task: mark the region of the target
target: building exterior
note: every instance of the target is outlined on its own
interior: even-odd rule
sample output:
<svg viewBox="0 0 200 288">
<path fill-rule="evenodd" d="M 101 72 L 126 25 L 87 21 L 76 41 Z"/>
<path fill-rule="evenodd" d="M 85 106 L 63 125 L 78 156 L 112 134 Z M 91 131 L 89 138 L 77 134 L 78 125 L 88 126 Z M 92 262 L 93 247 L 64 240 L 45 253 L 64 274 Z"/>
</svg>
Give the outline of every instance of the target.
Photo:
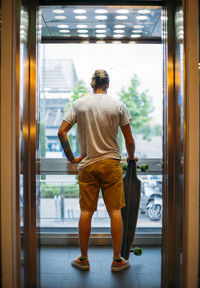
<svg viewBox="0 0 200 288">
<path fill-rule="evenodd" d="M 44 125 L 45 136 L 45 147 L 46 153 L 46 157 L 56 158 L 62 157 L 62 150 L 57 136 L 57 132 L 60 126 L 67 108 L 67 103 L 69 103 L 74 89 L 76 85 L 78 80 L 75 68 L 72 59 L 45 59 L 45 49 L 43 45 L 43 54 L 44 58 L 40 60 L 41 64 L 40 77 L 40 84 L 39 88 L 40 92 L 40 125 Z M 43 133 L 42 130 L 39 132 Z M 45 155 L 41 155 L 44 157 Z"/>
</svg>

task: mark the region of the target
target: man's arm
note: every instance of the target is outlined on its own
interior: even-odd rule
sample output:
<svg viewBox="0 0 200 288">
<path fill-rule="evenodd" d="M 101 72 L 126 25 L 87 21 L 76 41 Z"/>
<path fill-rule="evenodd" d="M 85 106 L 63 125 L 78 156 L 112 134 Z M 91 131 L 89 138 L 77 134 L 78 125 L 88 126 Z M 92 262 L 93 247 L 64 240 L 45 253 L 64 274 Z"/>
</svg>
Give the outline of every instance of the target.
<svg viewBox="0 0 200 288">
<path fill-rule="evenodd" d="M 124 135 L 125 141 L 127 152 L 128 154 L 127 161 L 132 160 L 137 160 L 138 158 L 134 155 L 135 151 L 135 143 L 134 138 L 133 138 L 131 129 L 130 124 L 128 124 L 122 127 L 121 128 L 123 135 Z"/>
<path fill-rule="evenodd" d="M 78 157 L 75 158 L 72 152 L 69 141 L 67 135 L 67 134 L 70 130 L 72 127 L 72 125 L 65 121 L 63 121 L 60 127 L 58 132 L 58 136 L 64 152 L 68 160 L 73 163 L 78 163 L 87 155 L 82 155 Z"/>
</svg>

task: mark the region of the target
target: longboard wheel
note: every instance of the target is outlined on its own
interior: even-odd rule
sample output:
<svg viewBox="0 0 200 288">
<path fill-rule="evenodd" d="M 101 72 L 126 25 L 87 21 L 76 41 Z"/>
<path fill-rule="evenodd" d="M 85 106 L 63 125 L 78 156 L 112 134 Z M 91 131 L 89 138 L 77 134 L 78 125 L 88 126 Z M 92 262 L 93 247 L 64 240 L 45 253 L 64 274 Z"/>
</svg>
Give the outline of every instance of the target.
<svg viewBox="0 0 200 288">
<path fill-rule="evenodd" d="M 132 250 L 130 251 L 134 253 L 134 255 L 139 256 L 141 256 L 143 252 L 142 248 L 136 247 Z"/>
<path fill-rule="evenodd" d="M 128 164 L 127 163 L 123 163 L 122 166 L 122 170 L 127 170 L 128 166 Z"/>
<path fill-rule="evenodd" d="M 147 164 L 142 164 L 140 167 L 141 171 L 143 172 L 147 172 L 149 169 L 149 165 Z"/>
</svg>

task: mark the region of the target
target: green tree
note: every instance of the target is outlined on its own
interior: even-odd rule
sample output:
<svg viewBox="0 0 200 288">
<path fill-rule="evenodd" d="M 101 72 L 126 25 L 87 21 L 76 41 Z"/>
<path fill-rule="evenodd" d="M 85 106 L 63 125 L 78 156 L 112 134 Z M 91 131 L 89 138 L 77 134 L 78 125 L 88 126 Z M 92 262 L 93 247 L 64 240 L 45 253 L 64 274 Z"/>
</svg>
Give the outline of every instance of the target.
<svg viewBox="0 0 200 288">
<path fill-rule="evenodd" d="M 40 151 L 40 155 L 41 153 L 40 157 L 45 157 L 46 149 L 46 144 L 45 129 L 45 125 L 44 123 L 40 123 L 39 126 L 39 135 Z"/>
<path fill-rule="evenodd" d="M 139 92 L 139 89 L 140 83 L 138 79 L 137 75 L 134 74 L 133 79 L 132 77 L 130 85 L 127 89 L 123 88 L 120 93 L 120 99 L 127 107 L 130 113 L 133 120 L 130 125 L 134 128 L 134 132 L 137 134 L 142 134 L 144 139 L 149 140 L 151 139 L 151 129 L 149 123 L 150 119 L 151 121 L 151 116 L 150 116 L 154 109 L 151 98 L 148 94 L 148 91 L 146 90 L 142 92 Z"/>
<path fill-rule="evenodd" d="M 39 127 L 39 135 L 40 151 L 40 157 L 45 157 L 46 151 L 46 143 L 45 128 L 45 124 L 40 122 Z M 46 175 L 42 174 L 41 177 L 42 180 L 45 180 L 46 179 Z"/>
<path fill-rule="evenodd" d="M 153 136 L 162 136 L 162 125 L 158 124 L 154 125 L 152 128 L 152 132 Z"/>
<path fill-rule="evenodd" d="M 65 112 L 67 112 L 70 107 L 72 102 L 76 101 L 77 99 L 81 98 L 87 93 L 87 89 L 84 81 L 83 80 L 79 80 L 76 85 L 74 89 L 73 90 L 71 98 L 71 102 L 68 103 L 66 107 Z M 80 153 L 79 148 L 78 140 L 77 125 L 74 125 L 73 129 L 75 129 L 75 151 L 77 155 Z M 73 139 L 72 135 L 69 135 L 69 139 L 71 147 L 73 147 Z"/>
<path fill-rule="evenodd" d="M 72 100 L 71 101 L 73 102 L 78 99 L 82 97 L 86 94 L 87 90 L 86 86 L 83 80 L 79 80 L 76 85 L 74 89 L 73 90 L 72 98 L 71 98 Z"/>
</svg>

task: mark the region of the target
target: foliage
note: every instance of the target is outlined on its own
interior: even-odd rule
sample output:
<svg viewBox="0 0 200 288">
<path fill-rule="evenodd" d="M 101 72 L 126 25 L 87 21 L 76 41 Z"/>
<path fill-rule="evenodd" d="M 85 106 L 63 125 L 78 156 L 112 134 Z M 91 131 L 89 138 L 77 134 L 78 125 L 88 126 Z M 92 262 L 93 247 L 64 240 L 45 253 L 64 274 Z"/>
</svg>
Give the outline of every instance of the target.
<svg viewBox="0 0 200 288">
<path fill-rule="evenodd" d="M 44 182 L 43 182 L 40 187 L 40 198 L 46 198 L 51 199 L 62 195 L 63 194 L 64 194 L 64 198 L 79 198 L 79 187 L 78 183 L 71 184 L 67 185 L 57 185 L 47 184 Z M 102 193 L 100 189 L 99 197 L 102 198 Z"/>
<path fill-rule="evenodd" d="M 59 197 L 57 196 L 64 194 L 64 198 L 78 198 L 79 194 L 79 187 L 78 183 L 67 185 L 52 185 L 44 183 L 42 183 L 40 189 L 40 194 L 41 198 L 54 198 L 55 196 Z"/>
<path fill-rule="evenodd" d="M 78 99 L 82 97 L 86 94 L 87 91 L 86 86 L 84 82 L 85 81 L 79 80 L 76 85 L 76 86 L 73 91 L 72 100 L 73 102 Z"/>
<path fill-rule="evenodd" d="M 123 135 L 121 129 L 119 129 L 118 132 L 117 139 L 119 146 L 120 150 L 120 154 L 122 154 L 122 150 L 123 146 L 122 148 L 123 139 Z"/>
<path fill-rule="evenodd" d="M 66 107 L 65 112 L 67 112 L 70 107 L 72 102 L 76 101 L 77 99 L 81 98 L 87 93 L 87 89 L 85 84 L 84 81 L 80 80 L 79 80 L 76 85 L 77 86 L 73 89 L 73 93 L 71 97 L 71 102 L 68 103 Z M 74 153 L 76 157 L 80 152 L 79 149 L 78 139 L 77 126 L 78 125 L 74 125 L 74 127 L 72 127 L 76 130 L 75 135 L 75 143 L 76 147 L 74 147 L 75 152 Z M 70 133 L 71 138 L 70 136 L 69 139 L 71 147 L 73 147 L 73 138 L 71 134 Z"/>
<path fill-rule="evenodd" d="M 46 149 L 46 144 L 45 129 L 45 124 L 40 122 L 39 127 L 39 135 L 40 151 L 40 155 L 41 157 L 45 157 Z"/>
<path fill-rule="evenodd" d="M 150 140 L 151 134 L 151 129 L 149 123 L 150 119 L 151 121 L 151 116 L 150 116 L 154 109 L 151 98 L 148 94 L 148 91 L 139 92 L 139 87 L 140 83 L 137 76 L 134 74 L 133 79 L 132 77 L 130 85 L 127 89 L 123 88 L 120 93 L 120 100 L 124 103 L 125 103 L 130 113 L 133 120 L 133 121 L 130 126 L 134 127 L 134 129 L 135 133 L 139 134 L 143 134 L 143 138 L 147 140 Z"/>
<path fill-rule="evenodd" d="M 67 105 L 66 110 L 65 108 L 66 113 L 70 107 L 72 102 L 76 101 L 77 99 L 81 98 L 87 93 L 87 89 L 85 84 L 83 80 L 79 80 L 76 85 L 72 92 L 71 99 L 71 100 Z"/>
<path fill-rule="evenodd" d="M 152 134 L 155 136 L 162 136 L 162 126 L 158 124 L 156 126 L 155 124 L 152 128 Z"/>
</svg>

